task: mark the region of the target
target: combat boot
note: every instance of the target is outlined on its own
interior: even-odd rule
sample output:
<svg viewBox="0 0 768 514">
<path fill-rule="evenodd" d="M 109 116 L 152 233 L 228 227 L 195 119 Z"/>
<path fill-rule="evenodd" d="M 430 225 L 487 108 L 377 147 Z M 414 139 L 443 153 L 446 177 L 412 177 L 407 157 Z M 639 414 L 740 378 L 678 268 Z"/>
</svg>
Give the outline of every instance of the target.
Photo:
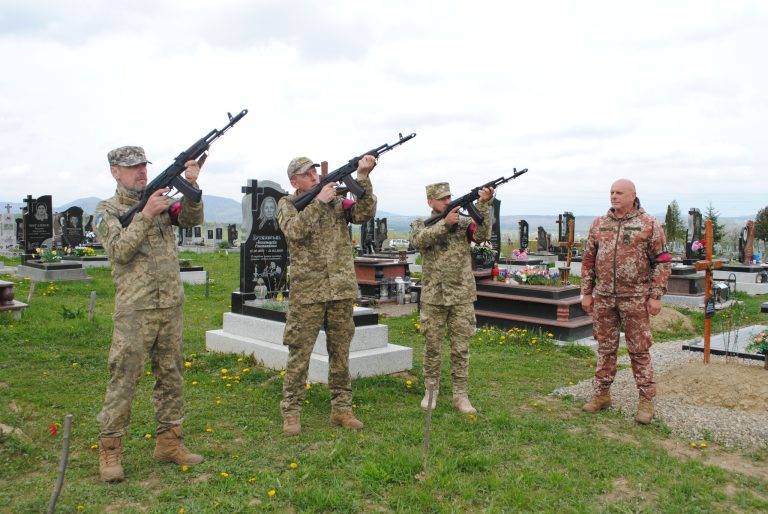
<svg viewBox="0 0 768 514">
<path fill-rule="evenodd" d="M 363 423 L 356 418 L 351 410 L 332 410 L 330 419 L 332 426 L 340 426 L 351 429 L 363 429 Z"/>
<path fill-rule="evenodd" d="M 596 413 L 602 410 L 609 408 L 611 405 L 611 398 L 610 393 L 606 393 L 601 395 L 594 395 L 590 401 L 583 405 L 582 410 L 586 412 L 592 413 Z"/>
<path fill-rule="evenodd" d="M 122 441 L 121 437 L 101 437 L 99 440 L 99 471 L 101 480 L 107 482 L 119 482 L 124 480 L 124 471 L 121 463 L 122 459 Z"/>
<path fill-rule="evenodd" d="M 430 391 L 426 390 L 423 398 L 420 405 L 423 410 L 428 410 L 426 409 L 434 410 L 436 406 L 439 390 L 435 389 L 432 394 L 432 402 L 430 407 L 429 400 L 429 392 Z"/>
<path fill-rule="evenodd" d="M 642 424 L 648 424 L 652 421 L 654 414 L 654 406 L 652 400 L 640 397 L 638 405 L 637 413 L 635 417 L 635 422 Z"/>
<path fill-rule="evenodd" d="M 181 426 L 177 425 L 169 429 L 158 434 L 154 454 L 155 459 L 162 462 L 172 462 L 180 465 L 184 464 L 188 465 L 201 463 L 205 459 L 200 455 L 191 453 L 184 445 Z"/>
<path fill-rule="evenodd" d="M 463 414 L 467 414 L 469 415 L 476 414 L 477 410 L 473 407 L 466 393 L 458 393 L 453 395 L 452 403 L 454 408 Z"/>
<path fill-rule="evenodd" d="M 286 415 L 283 419 L 283 434 L 286 436 L 298 436 L 301 432 L 300 417 L 297 415 Z"/>
</svg>

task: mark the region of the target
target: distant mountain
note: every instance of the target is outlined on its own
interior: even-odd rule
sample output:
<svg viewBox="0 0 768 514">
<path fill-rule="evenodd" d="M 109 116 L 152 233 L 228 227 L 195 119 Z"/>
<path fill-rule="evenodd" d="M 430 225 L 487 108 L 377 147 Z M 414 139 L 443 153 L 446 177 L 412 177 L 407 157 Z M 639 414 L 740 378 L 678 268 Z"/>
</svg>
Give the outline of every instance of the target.
<svg viewBox="0 0 768 514">
<path fill-rule="evenodd" d="M 203 199 L 205 207 L 205 222 L 236 223 L 242 223 L 242 215 L 241 204 L 233 199 L 209 195 L 203 195 Z M 54 212 L 61 212 L 72 206 L 77 206 L 82 208 L 86 214 L 90 214 L 94 212 L 97 205 L 102 199 L 94 197 L 77 199 L 62 205 L 54 207 Z M 20 203 L 0 201 L 0 208 L 5 212 L 5 205 L 10 203 L 12 207 L 12 213 L 19 214 L 25 203 Z"/>
</svg>

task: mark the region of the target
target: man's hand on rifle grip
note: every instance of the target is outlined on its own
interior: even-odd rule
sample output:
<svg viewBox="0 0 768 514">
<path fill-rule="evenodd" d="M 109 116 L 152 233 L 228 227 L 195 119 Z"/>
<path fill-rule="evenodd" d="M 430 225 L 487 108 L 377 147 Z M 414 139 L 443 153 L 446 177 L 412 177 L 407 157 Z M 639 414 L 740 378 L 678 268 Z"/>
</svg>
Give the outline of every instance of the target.
<svg viewBox="0 0 768 514">
<path fill-rule="evenodd" d="M 171 200 L 165 195 L 171 190 L 168 188 L 164 188 L 156 191 L 151 195 L 142 211 L 142 213 L 145 217 L 152 218 L 165 212 L 171 204 Z"/>
</svg>

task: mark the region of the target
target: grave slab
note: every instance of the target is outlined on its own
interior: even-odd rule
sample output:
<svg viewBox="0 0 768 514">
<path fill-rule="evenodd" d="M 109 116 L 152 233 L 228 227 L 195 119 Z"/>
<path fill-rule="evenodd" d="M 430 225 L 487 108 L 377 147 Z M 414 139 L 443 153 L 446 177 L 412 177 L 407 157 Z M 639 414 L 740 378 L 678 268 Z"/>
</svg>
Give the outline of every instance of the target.
<svg viewBox="0 0 768 514">
<path fill-rule="evenodd" d="M 85 272 L 84 268 L 78 263 L 69 262 L 47 263 L 40 263 L 33 261 L 27 261 L 17 267 L 16 276 L 29 279 L 36 282 L 78 281 L 88 281 L 93 280 Z"/>
<path fill-rule="evenodd" d="M 251 355 L 264 366 L 273 369 L 285 369 L 289 349 L 281 343 L 286 323 L 257 317 L 225 312 L 223 328 L 206 332 L 206 348 L 210 351 Z M 388 327 L 380 324 L 356 327 L 350 349 L 350 373 L 353 378 L 388 374 L 411 369 L 413 353 L 412 348 L 388 343 Z M 328 360 L 325 331 L 321 330 L 316 341 L 310 360 L 308 380 L 312 382 L 327 383 L 328 371 Z"/>
<path fill-rule="evenodd" d="M 752 325 L 754 326 L 743 327 L 737 331 L 733 329 L 729 334 L 727 332 L 712 336 L 710 340 L 710 353 L 717 355 L 732 355 L 737 357 L 755 360 L 764 361 L 765 359 L 764 355 L 756 353 L 755 351 L 746 349 L 756 334 L 768 328 L 768 326 L 762 325 Z M 698 338 L 683 343 L 682 349 L 695 352 L 704 352 L 704 343 L 702 338 Z"/>
</svg>

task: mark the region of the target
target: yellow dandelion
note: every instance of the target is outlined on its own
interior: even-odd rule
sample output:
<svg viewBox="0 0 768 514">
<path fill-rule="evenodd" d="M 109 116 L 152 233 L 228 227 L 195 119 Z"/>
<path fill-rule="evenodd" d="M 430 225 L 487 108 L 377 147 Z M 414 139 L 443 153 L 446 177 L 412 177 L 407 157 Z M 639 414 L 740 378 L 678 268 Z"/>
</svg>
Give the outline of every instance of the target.
<svg viewBox="0 0 768 514">
<path fill-rule="evenodd" d="M 477 420 L 477 415 L 475 414 L 469 414 L 468 417 L 469 420 L 473 422 Z"/>
<path fill-rule="evenodd" d="M 76 506 L 77 511 L 84 511 L 85 509 L 84 505 L 80 504 L 78 506 L 77 504 L 77 508 Z"/>
<path fill-rule="evenodd" d="M 198 381 L 193 381 L 192 380 L 191 385 L 198 385 Z"/>
<path fill-rule="evenodd" d="M 210 427 L 206 427 L 205 431 L 208 433 L 212 433 L 213 431 L 214 430 Z"/>
<path fill-rule="evenodd" d="M 289 468 L 293 470 L 297 469 L 299 464 L 294 461 L 289 464 Z"/>
<path fill-rule="evenodd" d="M 250 368 L 244 368 L 242 371 L 242 373 L 246 373 L 250 372 Z"/>
<path fill-rule="evenodd" d="M 216 401 L 215 399 L 215 404 L 217 405 L 221 405 L 222 401 L 218 399 Z"/>
<path fill-rule="evenodd" d="M 280 376 L 283 377 L 286 375 L 286 370 L 281 370 L 280 372 Z"/>
<path fill-rule="evenodd" d="M 412 380 L 406 380 L 405 384 L 407 388 L 411 388 L 413 384 Z"/>
<path fill-rule="evenodd" d="M 151 433 L 146 433 L 144 436 L 144 438 L 148 440 L 153 438 Z"/>
<path fill-rule="evenodd" d="M 185 464 L 184 464 L 180 466 L 180 471 L 185 473 L 189 471 L 189 466 Z"/>
<path fill-rule="evenodd" d="M 231 383 L 224 384 L 227 386 L 225 387 L 231 387 Z"/>
<path fill-rule="evenodd" d="M 244 359 L 241 357 L 237 359 L 237 362 L 243 362 Z"/>
<path fill-rule="evenodd" d="M 220 476 L 223 478 L 228 478 L 230 476 L 229 473 L 225 472 L 220 472 Z"/>
<path fill-rule="evenodd" d="M 690 443 L 690 447 L 693 448 L 697 448 L 697 443 L 695 441 L 691 441 Z"/>
<path fill-rule="evenodd" d="M 99 445 L 95 443 L 90 445 L 90 449 L 98 449 Z"/>
<path fill-rule="evenodd" d="M 247 482 L 253 484 L 251 483 L 255 483 L 257 479 L 255 478 L 257 477 L 250 477 L 247 481 Z"/>
<path fill-rule="evenodd" d="M 192 367 L 192 363 L 189 361 L 185 361 L 184 363 L 184 367 L 187 369 L 191 368 Z"/>
<path fill-rule="evenodd" d="M 186 512 L 185 508 L 181 507 L 178 510 L 178 514 L 185 514 Z"/>
<path fill-rule="evenodd" d="M 702 448 L 707 448 L 708 445 L 707 444 L 705 441 L 701 441 L 699 444 L 699 447 Z"/>
<path fill-rule="evenodd" d="M 554 337 L 554 334 L 550 332 L 547 332 L 547 337 Z"/>
<path fill-rule="evenodd" d="M 309 400 L 305 400 L 304 403 L 308 405 L 310 404 L 310 401 Z"/>
<path fill-rule="evenodd" d="M 309 383 L 305 383 L 305 390 L 310 390 L 311 388 L 311 384 Z"/>
<path fill-rule="evenodd" d="M 222 375 L 226 375 L 227 374 L 229 370 L 226 368 L 221 368 L 220 372 L 221 372 Z"/>
<path fill-rule="evenodd" d="M 152 372 L 151 374 L 151 371 L 146 371 L 145 374 L 147 376 L 151 376 Z"/>
<path fill-rule="evenodd" d="M 276 494 L 276 490 L 273 488 L 268 491 L 267 494 L 270 498 L 274 497 Z"/>
</svg>

